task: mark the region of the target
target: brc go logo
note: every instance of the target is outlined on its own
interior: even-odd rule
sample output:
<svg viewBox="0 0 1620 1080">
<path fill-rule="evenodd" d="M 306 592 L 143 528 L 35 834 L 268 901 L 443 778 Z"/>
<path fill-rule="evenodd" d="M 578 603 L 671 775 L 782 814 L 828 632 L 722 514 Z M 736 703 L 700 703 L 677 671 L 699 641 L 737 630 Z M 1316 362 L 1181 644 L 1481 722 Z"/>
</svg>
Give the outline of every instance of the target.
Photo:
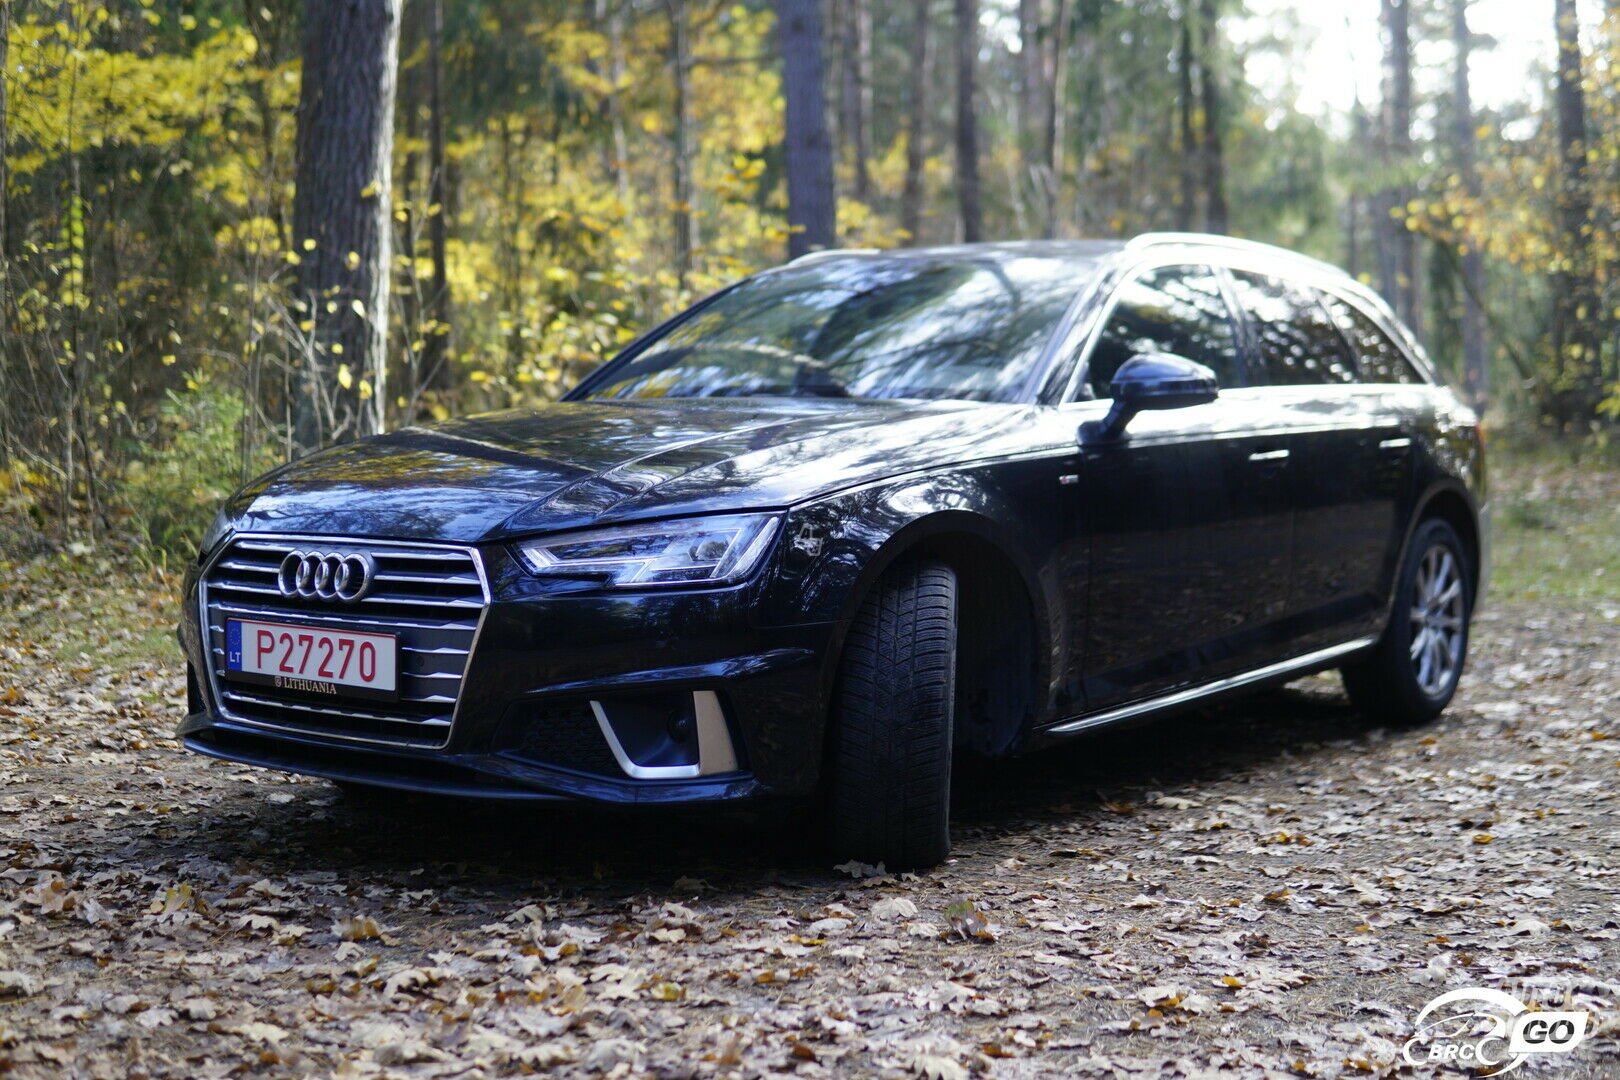
<svg viewBox="0 0 1620 1080">
<path fill-rule="evenodd" d="M 1588 1015 L 1585 1011 L 1532 1011 L 1516 998 L 1500 990 L 1470 987 L 1450 991 L 1430 1001 L 1418 1015 L 1413 1036 L 1403 1047 L 1402 1056 L 1408 1065 L 1456 1065 L 1472 1070 L 1491 1069 L 1478 1075 L 1489 1077 L 1511 1072 L 1533 1055 L 1569 1053 L 1578 1047 L 1585 1037 Z"/>
</svg>

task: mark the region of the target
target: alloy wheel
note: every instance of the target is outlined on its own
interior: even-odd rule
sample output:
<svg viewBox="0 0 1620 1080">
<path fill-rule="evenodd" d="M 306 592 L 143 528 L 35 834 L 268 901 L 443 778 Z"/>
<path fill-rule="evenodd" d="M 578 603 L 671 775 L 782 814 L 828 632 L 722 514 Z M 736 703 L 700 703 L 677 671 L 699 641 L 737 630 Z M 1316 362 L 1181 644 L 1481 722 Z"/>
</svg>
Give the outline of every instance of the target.
<svg viewBox="0 0 1620 1080">
<path fill-rule="evenodd" d="M 1446 692 L 1457 678 L 1462 660 L 1465 623 L 1465 598 L 1459 560 L 1447 544 L 1435 543 L 1424 555 L 1413 583 L 1410 656 L 1417 682 L 1426 695 L 1436 699 Z"/>
</svg>

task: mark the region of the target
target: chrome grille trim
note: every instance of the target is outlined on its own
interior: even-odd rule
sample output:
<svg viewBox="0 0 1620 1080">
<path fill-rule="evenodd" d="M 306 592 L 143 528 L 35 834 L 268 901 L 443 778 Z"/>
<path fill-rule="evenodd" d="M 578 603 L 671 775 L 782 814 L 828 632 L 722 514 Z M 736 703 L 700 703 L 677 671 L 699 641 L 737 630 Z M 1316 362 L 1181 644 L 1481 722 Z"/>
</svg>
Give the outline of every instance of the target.
<svg viewBox="0 0 1620 1080">
<path fill-rule="evenodd" d="M 210 557 L 199 576 L 198 601 L 206 646 L 206 679 L 218 712 L 228 720 L 247 727 L 345 742 L 437 749 L 448 745 L 459 708 L 462 684 L 490 602 L 488 579 L 480 552 L 471 546 L 321 535 L 255 533 L 233 535 Z M 221 679 L 225 624 L 230 617 L 391 633 L 399 639 L 398 700 L 345 699 L 341 706 L 264 686 Z M 313 547 L 366 551 L 379 561 L 379 571 L 373 593 L 356 602 L 344 603 L 284 597 L 272 583 L 280 560 L 288 552 Z"/>
</svg>

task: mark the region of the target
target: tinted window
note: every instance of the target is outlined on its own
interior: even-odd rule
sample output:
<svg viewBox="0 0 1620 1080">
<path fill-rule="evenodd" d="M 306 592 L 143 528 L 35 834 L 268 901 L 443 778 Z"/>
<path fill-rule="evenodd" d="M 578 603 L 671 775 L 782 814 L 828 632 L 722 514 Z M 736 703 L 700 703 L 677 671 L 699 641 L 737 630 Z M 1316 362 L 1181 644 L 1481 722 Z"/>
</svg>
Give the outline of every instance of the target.
<svg viewBox="0 0 1620 1080">
<path fill-rule="evenodd" d="M 1337 324 L 1355 348 L 1359 359 L 1360 381 L 1367 383 L 1421 383 L 1421 379 L 1401 350 L 1365 312 L 1336 296 L 1326 295 L 1326 303 Z"/>
<path fill-rule="evenodd" d="M 625 364 L 612 369 L 588 398 L 680 398 L 746 396 L 815 396 L 871 398 L 956 398 L 984 401 L 1011 401 L 1023 389 L 1069 304 L 1096 264 L 1075 258 L 999 257 L 835 258 L 773 272 L 745 281 L 654 341 Z"/>
<path fill-rule="evenodd" d="M 1354 361 L 1347 344 L 1313 290 L 1268 276 L 1239 272 L 1234 275 L 1240 301 L 1251 316 L 1258 351 L 1269 385 L 1302 385 L 1356 382 Z"/>
<path fill-rule="evenodd" d="M 1091 354 L 1087 379 L 1096 398 L 1111 397 L 1109 385 L 1119 367 L 1134 356 L 1155 352 L 1172 353 L 1208 366 L 1216 373 L 1221 388 L 1244 385 L 1234 322 L 1215 273 L 1206 267 L 1178 267 L 1153 270 L 1122 287 L 1116 306 Z"/>
</svg>

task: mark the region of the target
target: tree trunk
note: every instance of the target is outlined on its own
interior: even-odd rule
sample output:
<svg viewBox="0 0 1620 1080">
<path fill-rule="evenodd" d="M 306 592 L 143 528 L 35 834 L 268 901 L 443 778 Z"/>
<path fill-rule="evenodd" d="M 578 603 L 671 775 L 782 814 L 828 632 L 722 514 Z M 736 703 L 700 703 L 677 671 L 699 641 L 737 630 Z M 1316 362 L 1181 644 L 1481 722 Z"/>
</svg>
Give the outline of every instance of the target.
<svg viewBox="0 0 1620 1080">
<path fill-rule="evenodd" d="M 1044 120 L 1037 112 L 1037 103 L 1042 101 L 1045 63 L 1039 32 L 1041 21 L 1042 0 L 1019 0 L 1018 19 L 1020 44 L 1017 95 L 1020 146 L 1026 170 L 1032 172 L 1037 163 L 1037 152 L 1045 125 Z"/>
<path fill-rule="evenodd" d="M 1410 0 L 1382 0 L 1382 15 L 1386 39 L 1384 106 L 1383 124 L 1386 143 L 1386 168 L 1402 175 L 1411 166 L 1413 155 L 1412 127 L 1413 97 Z M 1413 191 L 1403 179 L 1392 185 L 1383 202 L 1380 232 L 1388 249 L 1385 290 L 1402 320 L 1415 331 L 1420 328 L 1422 312 L 1416 238 L 1405 222 Z"/>
<path fill-rule="evenodd" d="M 784 56 L 784 92 L 786 103 L 785 157 L 789 203 L 789 256 L 795 258 L 812 250 L 831 247 L 836 243 L 836 208 L 832 157 L 827 124 L 822 53 L 821 0 L 777 0 L 779 44 Z"/>
<path fill-rule="evenodd" d="M 1045 152 L 1050 114 L 1048 110 L 1050 76 L 1047 47 L 1053 35 L 1042 35 L 1045 0 L 1019 0 L 1018 16 L 1020 46 L 1017 89 L 1018 126 L 1017 132 L 1019 153 L 1024 175 L 1044 224 L 1050 203 L 1049 155 Z"/>
<path fill-rule="evenodd" d="M 690 142 L 690 80 L 691 68 L 690 33 L 686 0 L 667 0 L 666 7 L 670 23 L 670 60 L 673 74 L 674 108 L 672 139 L 672 222 L 677 279 L 680 289 L 685 290 L 692 268 L 694 247 L 694 224 L 693 157 Z"/>
<path fill-rule="evenodd" d="M 955 19 L 957 74 L 956 127 L 956 177 L 962 240 L 968 243 L 981 241 L 983 232 L 979 168 L 978 129 L 975 107 L 978 42 L 978 0 L 955 0 Z"/>
<path fill-rule="evenodd" d="M 1557 201 L 1561 251 L 1564 268 L 1554 275 L 1553 343 L 1555 351 L 1556 374 L 1554 418 L 1564 423 L 1589 421 L 1603 395 L 1599 363 L 1598 294 L 1593 287 L 1589 228 L 1592 206 L 1587 164 L 1588 138 L 1577 0 L 1555 0 L 1556 32 L 1559 52 L 1556 106 L 1561 172 Z"/>
<path fill-rule="evenodd" d="M 400 266 L 392 268 L 402 309 L 401 339 L 404 346 L 400 371 L 406 381 L 398 393 L 405 403 L 408 419 L 416 408 L 425 385 L 426 369 L 423 359 L 426 345 L 419 349 L 413 343 L 424 331 L 424 297 L 417 274 L 416 260 L 421 232 L 422 192 L 420 188 L 421 157 L 416 148 L 420 137 L 423 72 L 418 66 L 400 72 L 396 96 L 396 120 L 407 148 L 393 179 L 398 198 L 400 225 L 393 238 Z M 406 56 L 413 55 L 417 42 L 427 36 L 421 4 L 403 7 L 399 51 Z"/>
<path fill-rule="evenodd" d="M 1043 105 L 1044 129 L 1044 198 L 1043 215 L 1045 235 L 1051 236 L 1056 234 L 1057 204 L 1063 172 L 1063 154 L 1066 114 L 1068 59 L 1071 20 L 1074 6 L 1071 0 L 1056 0 L 1052 40 L 1048 54 L 1046 81 L 1047 98 Z"/>
<path fill-rule="evenodd" d="M 9 0 L 0 0 L 0 465 L 6 464 L 11 450 L 11 438 L 6 430 L 7 406 L 12 401 L 10 384 L 14 365 L 21 359 L 13 355 L 14 343 L 10 320 L 9 277 L 8 167 L 7 158 L 9 143 L 7 87 L 4 74 L 7 70 L 11 10 Z"/>
<path fill-rule="evenodd" d="M 845 0 L 842 25 L 838 28 L 841 37 L 842 69 L 841 101 L 843 109 L 841 133 L 851 150 L 855 197 L 865 203 L 871 199 L 870 171 L 871 143 L 871 82 L 870 59 L 871 16 L 868 0 Z"/>
<path fill-rule="evenodd" d="M 5 78 L 0 74 L 0 337 L 9 340 L 9 265 L 8 176 L 7 155 L 9 147 L 8 110 L 8 98 Z M 11 15 L 10 0 L 0 0 L 0 73 L 7 72 Z M 8 369 L 13 359 L 6 350 L 0 350 L 0 367 Z M 0 440 L 0 458 L 5 454 L 4 440 Z"/>
<path fill-rule="evenodd" d="M 1183 0 L 1180 13 L 1178 61 L 1179 101 L 1179 203 L 1176 216 L 1177 228 L 1184 232 L 1192 230 L 1197 214 L 1197 144 L 1195 120 L 1194 77 L 1195 60 L 1191 0 Z"/>
<path fill-rule="evenodd" d="M 1463 366 L 1467 391 L 1475 406 L 1482 409 L 1487 403 L 1489 392 L 1488 358 L 1486 349 L 1484 312 L 1481 306 L 1485 286 L 1483 257 L 1478 244 L 1470 241 L 1461 255 L 1462 285 L 1462 338 Z M 1470 63 L 1472 42 L 1468 19 L 1469 0 L 1453 0 L 1453 36 L 1456 55 L 1454 77 L 1454 150 L 1462 187 L 1471 200 L 1477 200 L 1481 192 L 1475 149 L 1475 121 L 1471 99 Z"/>
<path fill-rule="evenodd" d="M 609 73 L 613 88 L 609 98 L 609 112 L 612 131 L 612 160 L 610 171 L 621 207 L 628 213 L 630 198 L 628 167 L 629 154 L 622 86 L 625 79 L 627 61 L 624 41 L 626 0 L 611 0 L 612 6 L 607 18 L 610 55 Z"/>
<path fill-rule="evenodd" d="M 906 123 L 907 145 L 905 175 L 901 206 L 901 225 L 914 244 L 920 237 L 926 154 L 928 108 L 928 74 L 930 31 L 930 0 L 913 0 L 914 24 L 910 44 L 908 111 Z"/>
<path fill-rule="evenodd" d="M 443 23 L 442 0 L 429 0 L 428 23 L 429 140 L 429 235 L 433 278 L 427 308 L 434 325 L 425 342 L 424 369 L 432 387 L 442 391 L 452 390 L 456 383 L 455 372 L 449 361 L 448 347 L 451 324 L 451 301 L 447 270 L 447 223 L 444 106 L 442 88 L 442 51 Z"/>
<path fill-rule="evenodd" d="M 1206 210 L 1206 228 L 1209 233 L 1225 234 L 1229 229 L 1221 95 L 1218 70 L 1216 62 L 1219 50 L 1219 0 L 1201 0 L 1202 41 L 1200 70 L 1203 111 L 1203 137 L 1204 195 Z"/>
<path fill-rule="evenodd" d="M 314 323 L 313 345 L 294 405 L 294 441 L 306 453 L 327 442 L 371 434 L 383 429 L 384 417 L 389 268 L 391 263 L 391 154 L 401 0 L 309 0 L 305 12 L 301 93 L 297 116 L 297 164 L 293 232 L 299 243 L 298 293 Z"/>
<path fill-rule="evenodd" d="M 1362 271 L 1362 221 L 1367 202 L 1365 194 L 1352 185 L 1347 200 L 1347 267 L 1352 277 L 1360 279 Z M 1372 151 L 1370 135 L 1371 125 L 1359 93 L 1359 88 L 1354 88 L 1353 95 L 1351 138 L 1351 152 L 1359 156 L 1369 155 Z M 1345 21 L 1346 35 L 1351 31 L 1350 18 L 1346 14 Z"/>
</svg>

